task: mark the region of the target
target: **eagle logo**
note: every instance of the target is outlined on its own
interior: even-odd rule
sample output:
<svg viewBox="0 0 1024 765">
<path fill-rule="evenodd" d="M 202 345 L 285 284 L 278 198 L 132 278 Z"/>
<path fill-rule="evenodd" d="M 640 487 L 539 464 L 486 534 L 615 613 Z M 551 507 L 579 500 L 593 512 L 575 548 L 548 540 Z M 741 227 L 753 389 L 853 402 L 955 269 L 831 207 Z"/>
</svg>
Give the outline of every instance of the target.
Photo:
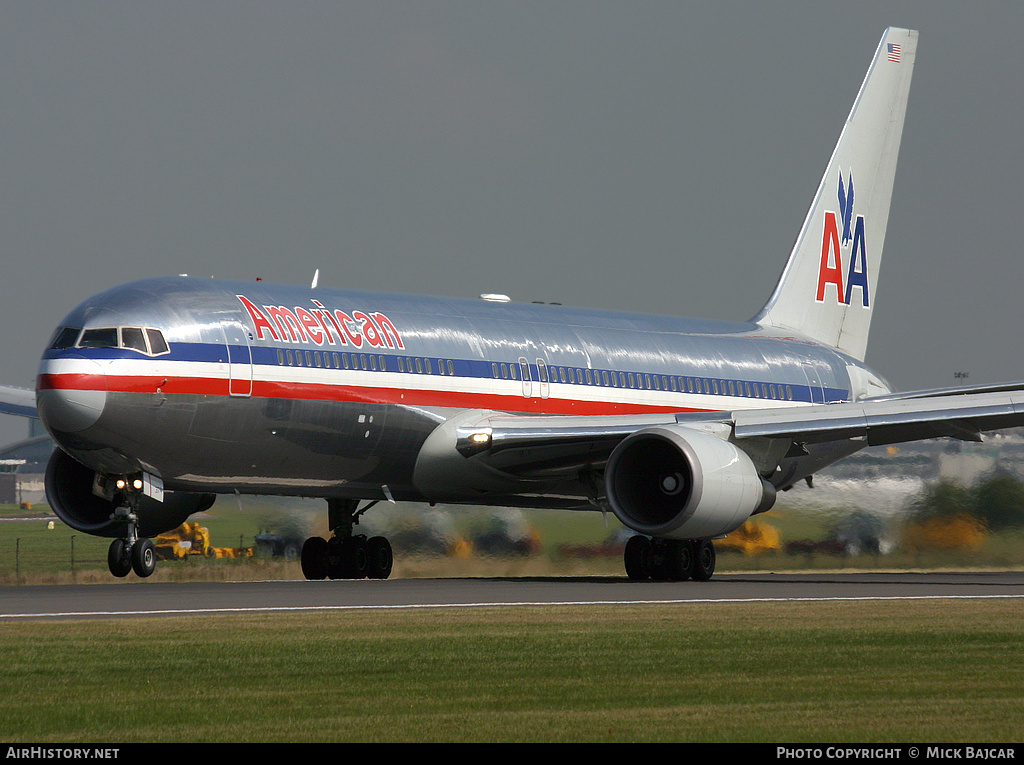
<svg viewBox="0 0 1024 765">
<path fill-rule="evenodd" d="M 854 189 L 852 175 L 852 170 L 848 178 L 847 188 L 844 188 L 842 173 L 840 172 L 838 184 L 838 191 L 839 211 L 843 225 L 842 243 L 844 246 L 850 242 L 853 237 L 851 229 L 853 205 L 854 201 Z"/>
</svg>

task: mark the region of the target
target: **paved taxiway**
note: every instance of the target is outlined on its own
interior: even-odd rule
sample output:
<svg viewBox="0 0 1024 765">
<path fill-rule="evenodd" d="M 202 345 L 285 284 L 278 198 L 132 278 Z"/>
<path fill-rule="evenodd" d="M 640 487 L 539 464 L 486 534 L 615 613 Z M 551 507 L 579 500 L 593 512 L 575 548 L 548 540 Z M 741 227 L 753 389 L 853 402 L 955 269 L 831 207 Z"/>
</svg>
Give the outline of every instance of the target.
<svg viewBox="0 0 1024 765">
<path fill-rule="evenodd" d="M 708 583 L 638 583 L 616 577 L 417 579 L 306 582 L 300 581 L 161 583 L 132 580 L 110 584 L 9 586 L 0 588 L 0 619 L 119 618 L 228 613 L 263 613 L 356 609 L 421 608 L 569 604 L 611 604 L 868 599 L 983 598 L 1024 598 L 1024 572 L 900 573 L 738 574 L 718 575 Z"/>
</svg>

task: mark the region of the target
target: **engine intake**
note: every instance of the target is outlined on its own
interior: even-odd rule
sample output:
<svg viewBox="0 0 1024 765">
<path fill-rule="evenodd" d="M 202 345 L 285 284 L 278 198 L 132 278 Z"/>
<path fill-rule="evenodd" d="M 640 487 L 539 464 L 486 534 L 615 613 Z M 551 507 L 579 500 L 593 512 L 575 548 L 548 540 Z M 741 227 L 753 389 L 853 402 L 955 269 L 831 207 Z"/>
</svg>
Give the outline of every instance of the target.
<svg viewBox="0 0 1024 765">
<path fill-rule="evenodd" d="M 670 425 L 641 430 L 625 438 L 610 455 L 605 474 L 606 494 L 616 516 L 627 527 L 649 536 L 680 539 L 701 539 L 721 536 L 737 528 L 752 515 L 769 509 L 775 502 L 775 488 L 758 474 L 750 458 L 733 444 L 710 434 L 684 427 Z"/>
<path fill-rule="evenodd" d="M 123 505 L 123 496 L 116 495 L 108 499 L 93 492 L 96 475 L 94 471 L 78 462 L 61 450 L 56 448 L 48 463 L 45 479 L 45 489 L 48 502 L 55 513 L 62 521 L 75 530 L 101 537 L 124 537 L 127 532 L 127 522 L 112 519 L 115 509 Z M 144 537 L 152 537 L 180 526 L 191 514 L 210 508 L 217 495 L 167 492 L 162 503 L 147 496 L 141 499 L 138 509 L 138 534 Z"/>
</svg>

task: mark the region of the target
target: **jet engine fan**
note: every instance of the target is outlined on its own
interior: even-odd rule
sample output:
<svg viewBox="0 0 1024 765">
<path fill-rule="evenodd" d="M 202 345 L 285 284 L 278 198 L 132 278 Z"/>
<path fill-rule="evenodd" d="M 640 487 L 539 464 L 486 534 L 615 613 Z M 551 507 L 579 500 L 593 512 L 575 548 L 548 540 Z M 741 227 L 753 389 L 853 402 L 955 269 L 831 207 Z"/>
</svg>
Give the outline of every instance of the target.
<svg viewBox="0 0 1024 765">
<path fill-rule="evenodd" d="M 56 448 L 48 463 L 45 478 L 45 489 L 48 502 L 55 513 L 64 523 L 78 531 L 101 537 L 125 537 L 128 523 L 112 518 L 115 508 L 123 506 L 123 495 L 115 491 L 109 496 L 102 496 L 93 491 L 96 484 L 96 473 Z M 162 502 L 146 496 L 141 498 L 138 509 L 138 532 L 140 536 L 151 537 L 176 528 L 192 514 L 210 508 L 217 495 L 174 492 L 166 492 Z"/>
<path fill-rule="evenodd" d="M 750 458 L 733 444 L 717 437 L 691 428 L 668 425 L 641 430 L 625 438 L 611 454 L 605 472 L 606 494 L 614 513 L 624 525 L 640 533 L 655 537 L 679 539 L 706 539 L 721 536 L 737 528 L 752 515 L 769 509 L 775 502 L 775 488 L 760 476 Z"/>
</svg>

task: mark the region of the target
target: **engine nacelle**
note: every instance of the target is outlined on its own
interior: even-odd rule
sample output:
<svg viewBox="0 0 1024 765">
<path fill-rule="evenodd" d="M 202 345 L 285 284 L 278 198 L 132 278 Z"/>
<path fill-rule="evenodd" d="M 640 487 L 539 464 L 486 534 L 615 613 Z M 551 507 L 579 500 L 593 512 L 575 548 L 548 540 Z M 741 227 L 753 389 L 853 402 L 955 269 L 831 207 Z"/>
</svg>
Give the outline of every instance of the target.
<svg viewBox="0 0 1024 765">
<path fill-rule="evenodd" d="M 127 532 L 127 522 L 112 519 L 115 509 L 123 505 L 123 497 L 116 494 L 110 498 L 95 494 L 96 473 L 75 460 L 60 449 L 56 449 L 48 462 L 45 479 L 45 489 L 48 502 L 55 513 L 64 523 L 78 531 L 101 537 L 124 537 Z M 138 534 L 143 537 L 152 537 L 180 526 L 191 514 L 210 508 L 217 495 L 167 492 L 162 502 L 146 496 L 140 500 L 138 510 Z"/>
<path fill-rule="evenodd" d="M 669 425 L 640 430 L 624 439 L 611 454 L 605 472 L 606 494 L 615 514 L 624 525 L 640 533 L 656 537 L 682 539 L 700 539 L 717 537 L 733 531 L 754 514 L 769 509 L 775 502 L 775 488 L 758 474 L 750 458 L 733 444 L 715 436 L 689 428 Z"/>
</svg>

